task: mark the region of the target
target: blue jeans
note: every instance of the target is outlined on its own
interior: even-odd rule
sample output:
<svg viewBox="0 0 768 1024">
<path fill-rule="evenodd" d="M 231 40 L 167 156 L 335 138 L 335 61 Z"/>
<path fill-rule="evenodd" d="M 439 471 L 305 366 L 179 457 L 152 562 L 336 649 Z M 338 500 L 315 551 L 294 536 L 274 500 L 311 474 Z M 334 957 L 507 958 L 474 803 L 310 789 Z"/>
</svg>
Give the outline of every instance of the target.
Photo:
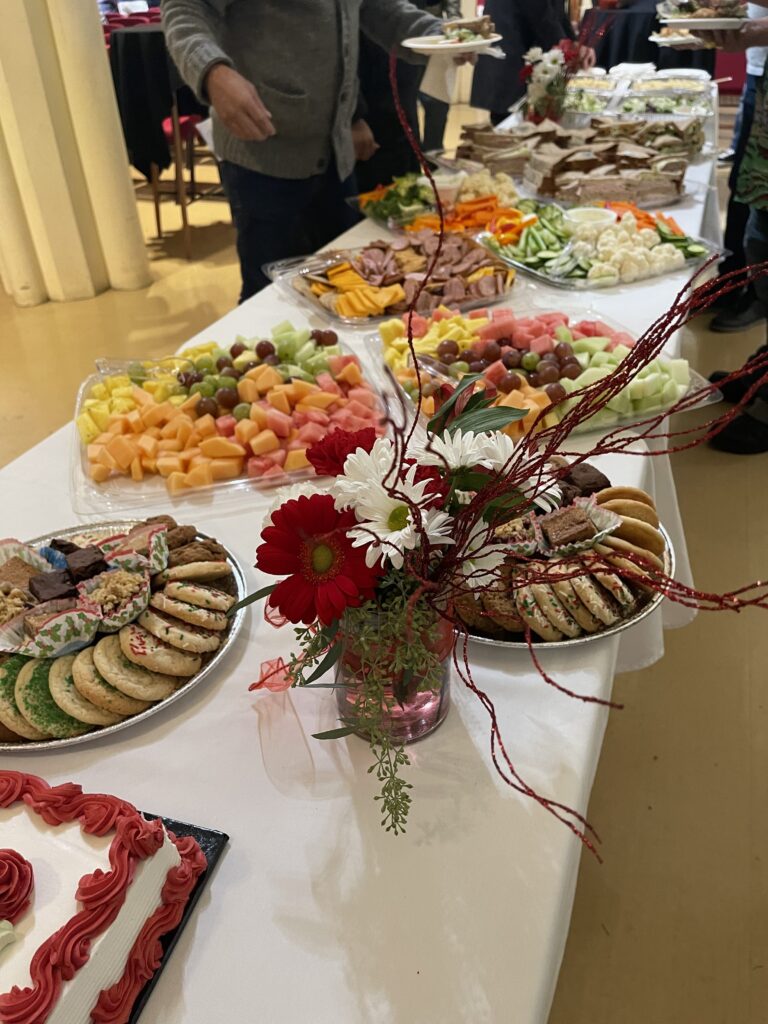
<svg viewBox="0 0 768 1024">
<path fill-rule="evenodd" d="M 240 303 L 271 283 L 261 268 L 268 262 L 315 252 L 358 221 L 359 215 L 344 201 L 355 192 L 353 177 L 340 182 L 333 162 L 325 173 L 304 179 L 285 179 L 268 176 L 226 161 L 221 163 L 221 177 L 230 205 L 237 234 L 237 248 L 242 278 Z"/>
</svg>

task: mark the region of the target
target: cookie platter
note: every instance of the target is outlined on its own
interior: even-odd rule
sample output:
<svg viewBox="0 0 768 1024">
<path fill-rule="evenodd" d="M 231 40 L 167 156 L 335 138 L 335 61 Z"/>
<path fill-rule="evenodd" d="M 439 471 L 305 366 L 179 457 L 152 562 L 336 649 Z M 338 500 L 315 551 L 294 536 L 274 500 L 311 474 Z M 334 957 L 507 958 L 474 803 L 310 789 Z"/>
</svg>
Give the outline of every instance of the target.
<svg viewBox="0 0 768 1024">
<path fill-rule="evenodd" d="M 664 599 L 664 594 L 656 592 L 635 614 L 593 634 L 587 634 L 573 638 L 568 638 L 555 642 L 533 641 L 533 645 L 539 650 L 543 648 L 555 650 L 580 646 L 617 635 L 635 626 L 659 608 Z M 528 651 L 528 644 L 523 640 L 506 640 L 482 635 L 469 631 L 469 640 L 474 643 L 495 647 L 524 650 Z M 660 525 L 658 529 L 666 541 L 665 571 L 668 576 L 673 577 L 675 570 L 675 557 L 670 538 L 664 526 Z"/>
<path fill-rule="evenodd" d="M 166 696 L 142 701 L 134 698 L 133 703 L 143 709 L 132 712 L 126 707 L 121 714 L 106 715 L 119 720 L 68 737 L 12 741 L 0 740 L 0 753 L 16 753 L 37 752 L 68 747 L 103 738 L 144 721 L 186 695 L 211 675 L 231 649 L 243 625 L 246 610 L 242 607 L 234 613 L 221 633 L 221 641 L 214 651 L 202 653 L 198 660 L 201 666 L 189 677 L 180 677 L 178 686 Z M 179 575 L 179 580 L 218 591 L 220 586 L 232 604 L 240 601 L 247 595 L 247 586 L 243 570 L 231 552 L 214 538 L 193 528 L 181 526 L 177 529 L 191 531 L 185 545 L 191 551 L 193 545 L 214 545 L 219 557 L 227 563 L 229 571 L 225 577 L 190 576 L 186 581 Z M 86 543 L 92 545 L 143 526 L 144 520 L 129 519 L 79 525 L 48 533 L 26 542 L 25 546 L 36 549 L 48 548 L 53 541 Z M 175 605 L 166 600 L 164 609 L 154 604 L 147 606 L 141 616 L 154 616 L 156 626 L 163 622 L 176 623 L 176 627 L 206 635 L 207 631 L 166 616 Z M 99 641 L 118 642 L 118 632 L 101 633 Z M 94 665 L 92 671 L 97 680 L 109 691 L 115 688 L 107 685 Z M 0 652 L 0 673 L 7 656 L 14 657 L 8 652 Z M 169 678 L 156 670 L 148 674 L 157 680 Z M 178 654 L 188 659 L 191 655 L 179 645 Z M 202 604 L 198 610 L 202 615 L 215 615 L 219 613 L 204 611 Z M 120 633 L 137 625 L 132 622 L 121 628 Z M 74 700 L 79 701 L 78 693 L 70 688 Z M 163 649 L 174 651 L 168 644 L 160 644 Z M 177 561 L 177 568 L 185 565 L 185 561 Z M 186 604 L 178 594 L 179 604 Z M 209 565 L 215 564 L 208 554 Z M 65 655 L 54 660 L 64 661 Z M 155 639 L 147 633 L 148 640 Z M 78 653 L 73 646 L 71 653 Z"/>
</svg>

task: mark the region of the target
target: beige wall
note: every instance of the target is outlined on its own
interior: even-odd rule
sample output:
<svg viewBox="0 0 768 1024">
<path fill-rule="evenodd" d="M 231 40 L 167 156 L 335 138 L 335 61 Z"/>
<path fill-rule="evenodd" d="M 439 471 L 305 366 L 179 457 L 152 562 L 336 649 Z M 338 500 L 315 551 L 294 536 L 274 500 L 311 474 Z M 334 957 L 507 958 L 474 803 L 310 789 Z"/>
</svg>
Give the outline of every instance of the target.
<svg viewBox="0 0 768 1024">
<path fill-rule="evenodd" d="M 19 305 L 31 305 L 50 299 L 64 301 L 90 297 L 108 288 L 133 289 L 149 284 L 148 264 L 134 200 L 127 159 L 95 0 L 3 0 L 3 31 L 0 35 L 0 258 L 3 285 Z"/>
</svg>

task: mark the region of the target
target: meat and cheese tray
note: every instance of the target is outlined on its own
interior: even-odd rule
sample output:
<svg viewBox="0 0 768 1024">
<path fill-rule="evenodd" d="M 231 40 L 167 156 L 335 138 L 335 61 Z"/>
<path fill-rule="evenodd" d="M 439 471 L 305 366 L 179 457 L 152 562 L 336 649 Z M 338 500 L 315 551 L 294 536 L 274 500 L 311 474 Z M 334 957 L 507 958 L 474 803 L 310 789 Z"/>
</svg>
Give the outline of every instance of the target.
<svg viewBox="0 0 768 1024">
<path fill-rule="evenodd" d="M 7 540 L 0 542 L 0 750 L 6 752 L 67 746 L 118 731 L 143 720 L 184 695 L 212 672 L 234 641 L 242 625 L 244 610 L 231 611 L 246 594 L 245 576 L 234 558 L 218 541 L 164 514 L 141 521 L 120 521 L 69 528 L 26 542 Z"/>
<path fill-rule="evenodd" d="M 235 493 L 247 488 L 280 486 L 314 475 L 305 450 L 339 425 L 351 430 L 379 425 L 384 409 L 380 395 L 358 357 L 344 350 L 334 330 L 299 328 L 284 322 L 273 327 L 268 337 L 240 339 L 224 350 L 212 342 L 185 349 L 182 355 L 169 360 L 126 363 L 99 361 L 96 372 L 81 385 L 76 405 L 71 478 L 72 501 L 77 512 L 120 511 L 212 489 Z"/>
<path fill-rule="evenodd" d="M 414 347 L 421 374 L 416 373 L 408 344 L 405 317 L 391 320 L 378 327 L 384 361 L 411 402 L 418 403 L 420 377 L 422 414 L 430 419 L 450 396 L 457 381 L 467 373 L 480 374 L 483 388 L 494 395 L 494 405 L 527 410 L 526 416 L 509 424 L 504 431 L 515 440 L 527 433 L 556 425 L 581 399 L 574 394 L 610 375 L 634 347 L 635 337 L 623 327 L 591 312 L 529 310 L 524 313 L 504 308 L 474 311 L 466 316 L 455 309 L 442 308 L 428 318 L 413 318 Z M 621 391 L 576 431 L 582 433 L 635 423 L 672 406 L 685 395 L 708 384 L 684 359 L 659 358 L 650 363 Z M 720 396 L 714 393 L 695 407 L 718 402 Z"/>
<path fill-rule="evenodd" d="M 529 275 L 550 285 L 572 290 L 634 284 L 678 270 L 695 267 L 712 255 L 715 250 L 707 243 L 686 235 L 674 219 L 659 211 L 651 213 L 627 202 L 617 201 L 565 210 L 556 204 L 525 200 L 518 204 L 527 220 L 511 223 L 500 217 L 492 226 L 491 230 L 478 234 L 477 238 L 499 257 Z"/>
<path fill-rule="evenodd" d="M 547 500 L 528 514 L 498 526 L 495 538 L 509 548 L 502 575 L 490 587 L 463 595 L 455 604 L 473 640 L 497 646 L 526 648 L 529 640 L 535 646 L 573 646 L 616 634 L 636 624 L 658 607 L 664 597 L 651 584 L 674 573 L 674 554 L 668 536 L 660 522 L 652 496 L 639 488 L 615 486 L 600 470 L 587 462 L 558 466 L 558 480 L 547 493 Z"/>
<path fill-rule="evenodd" d="M 292 298 L 301 297 L 312 310 L 323 314 L 332 321 L 352 327 L 361 327 L 406 310 L 423 280 L 438 246 L 439 234 L 430 228 L 386 240 L 376 241 L 360 249 L 329 252 L 271 264 L 264 270 Z M 466 309 L 506 297 L 514 282 L 514 270 L 468 236 L 454 233 L 444 239 L 439 260 L 418 300 L 417 312 L 429 313 L 445 301 L 456 302 Z"/>
</svg>

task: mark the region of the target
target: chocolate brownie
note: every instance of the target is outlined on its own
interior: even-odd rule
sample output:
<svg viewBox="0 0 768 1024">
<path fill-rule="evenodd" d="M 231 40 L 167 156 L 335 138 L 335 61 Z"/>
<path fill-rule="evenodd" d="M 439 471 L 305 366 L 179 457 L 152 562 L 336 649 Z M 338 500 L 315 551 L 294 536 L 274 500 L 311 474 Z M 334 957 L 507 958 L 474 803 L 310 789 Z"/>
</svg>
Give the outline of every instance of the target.
<svg viewBox="0 0 768 1024">
<path fill-rule="evenodd" d="M 79 546 L 65 539 L 58 539 L 54 538 L 48 546 L 64 555 L 69 555 L 80 549 Z"/>
<path fill-rule="evenodd" d="M 563 479 L 578 488 L 582 496 L 588 496 L 610 486 L 610 482 L 606 476 L 593 466 L 587 463 L 574 465 Z"/>
<path fill-rule="evenodd" d="M 29 591 L 41 602 L 75 596 L 76 588 L 70 577 L 69 571 L 64 570 L 47 573 L 40 573 L 32 576 L 29 582 Z"/>
<path fill-rule="evenodd" d="M 540 523 L 543 533 L 552 547 L 556 547 L 588 539 L 595 535 L 596 531 L 593 524 L 583 509 L 577 506 L 573 506 L 557 510 L 542 517 Z"/>
<path fill-rule="evenodd" d="M 86 580 L 108 569 L 108 565 L 104 559 L 102 550 L 95 546 L 88 546 L 66 555 L 67 565 L 72 578 L 76 582 Z"/>
</svg>

